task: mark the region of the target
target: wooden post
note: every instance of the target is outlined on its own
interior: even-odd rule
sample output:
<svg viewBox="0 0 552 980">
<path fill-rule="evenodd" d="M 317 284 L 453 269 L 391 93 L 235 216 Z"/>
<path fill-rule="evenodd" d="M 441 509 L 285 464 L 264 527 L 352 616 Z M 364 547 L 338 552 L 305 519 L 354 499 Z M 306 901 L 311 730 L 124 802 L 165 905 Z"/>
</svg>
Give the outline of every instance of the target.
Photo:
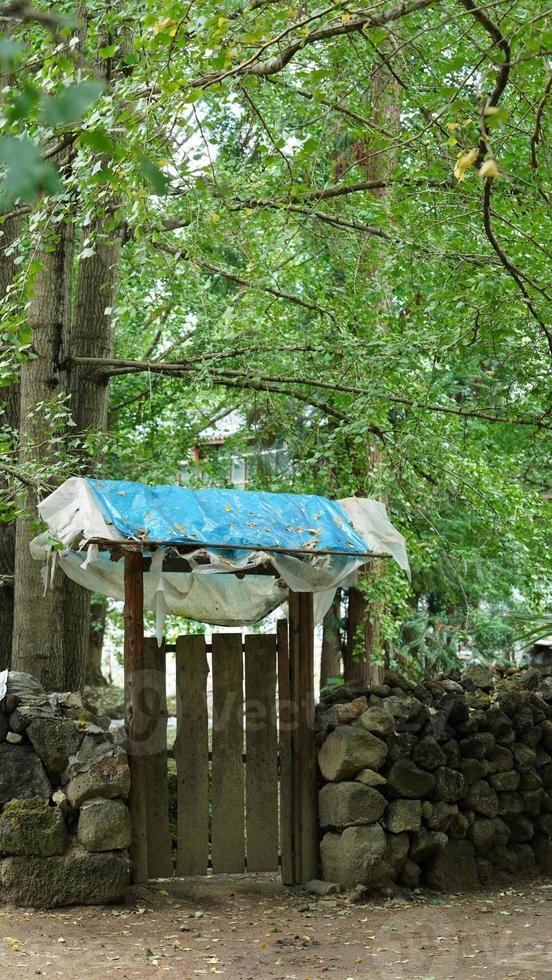
<svg viewBox="0 0 552 980">
<path fill-rule="evenodd" d="M 280 791 L 280 835 L 281 877 L 283 885 L 293 885 L 295 880 L 294 872 L 293 791 L 292 742 L 291 740 L 293 715 L 291 707 L 288 620 L 280 619 L 277 623 L 278 668 L 278 709 L 279 731 L 279 769 Z"/>
<path fill-rule="evenodd" d="M 143 557 L 141 551 L 126 551 L 125 556 L 124 579 L 125 592 L 124 625 L 125 725 L 127 736 L 131 782 L 129 805 L 131 814 L 133 838 L 130 853 L 133 865 L 132 872 L 132 881 L 137 884 L 148 880 L 147 836 L 145 743 L 144 664 L 143 583 Z"/>
<path fill-rule="evenodd" d="M 294 717 L 291 735 L 293 819 L 294 881 L 301 884 L 317 877 L 319 860 L 317 813 L 316 774 L 316 755 L 314 713 L 314 625 L 312 593 L 296 593 L 289 591 L 289 620 L 290 699 Z"/>
</svg>

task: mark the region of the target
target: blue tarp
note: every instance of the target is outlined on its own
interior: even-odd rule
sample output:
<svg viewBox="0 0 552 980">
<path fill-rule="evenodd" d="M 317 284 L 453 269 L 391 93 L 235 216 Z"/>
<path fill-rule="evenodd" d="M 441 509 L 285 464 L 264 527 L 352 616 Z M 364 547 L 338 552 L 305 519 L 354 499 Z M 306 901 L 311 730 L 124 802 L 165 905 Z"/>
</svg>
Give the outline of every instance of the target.
<svg viewBox="0 0 552 980">
<path fill-rule="evenodd" d="M 340 503 L 319 496 L 230 489 L 208 489 L 193 490 L 178 486 L 149 486 L 135 482 L 87 479 L 87 483 L 99 505 L 104 519 L 126 537 L 137 540 L 165 543 L 208 544 L 231 548 L 237 545 L 266 550 L 276 547 L 294 551 L 306 549 L 311 552 L 330 551 L 365 554 L 373 551 L 354 528 L 348 515 Z"/>
</svg>

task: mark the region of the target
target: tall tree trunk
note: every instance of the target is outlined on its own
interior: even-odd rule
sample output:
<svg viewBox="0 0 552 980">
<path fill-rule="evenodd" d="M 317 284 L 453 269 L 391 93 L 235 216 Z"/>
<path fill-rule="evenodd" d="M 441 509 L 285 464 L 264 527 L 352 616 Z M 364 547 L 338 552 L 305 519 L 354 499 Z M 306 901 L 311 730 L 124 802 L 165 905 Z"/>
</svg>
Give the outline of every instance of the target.
<svg viewBox="0 0 552 980">
<path fill-rule="evenodd" d="M 337 589 L 333 602 L 323 619 L 323 627 L 320 674 L 320 689 L 324 687 L 330 678 L 339 677 L 341 673 L 341 664 L 342 656 L 340 631 L 341 623 L 341 590 Z"/>
<path fill-rule="evenodd" d="M 14 607 L 15 536 L 16 534 L 15 521 L 0 522 L 0 669 L 10 666 L 13 629 Z M 1 228 L 0 249 L 0 299 L 7 305 L 6 294 L 16 275 L 15 252 L 8 254 L 10 248 L 20 235 L 21 227 L 21 220 L 14 217 L 6 220 Z M 19 385 L 15 384 L 0 388 L 0 409 L 3 421 L 17 432 L 19 425 Z"/>
<path fill-rule="evenodd" d="M 380 623 L 380 612 L 377 603 L 367 603 L 361 588 L 349 587 L 349 609 L 347 629 L 347 646 L 345 662 L 345 679 L 349 681 L 358 680 L 367 685 L 383 681 L 384 666 L 373 662 L 383 656 Z M 398 81 L 385 63 L 381 62 L 375 69 L 371 89 L 371 113 L 374 124 L 398 135 L 400 125 L 400 91 Z M 355 147 L 357 158 L 365 171 L 368 179 L 389 180 L 395 164 L 395 153 L 382 152 L 371 155 L 376 148 L 368 140 Z M 360 465 L 364 470 L 364 480 L 382 463 L 383 457 L 379 446 L 371 445 Z M 360 582 L 381 574 L 381 564 L 376 560 L 360 574 Z M 381 199 L 388 195 L 387 187 L 372 190 L 372 194 Z M 376 269 L 373 265 L 365 270 L 368 277 L 374 276 Z M 355 647 L 360 649 L 360 657 L 352 656 Z"/>
<path fill-rule="evenodd" d="M 106 601 L 102 598 L 92 602 L 86 670 L 86 685 L 95 687 L 100 686 L 105 686 L 107 682 L 102 673 L 101 669 L 107 607 Z"/>
<path fill-rule="evenodd" d="M 72 670 L 67 667 L 73 661 L 85 661 L 88 628 L 86 623 L 84 634 L 80 620 L 83 606 L 82 589 L 65 577 L 59 568 L 54 571 L 51 582 L 45 594 L 40 565 L 30 555 L 29 544 L 36 531 L 28 517 L 17 519 L 16 540 L 14 623 L 12 659 L 13 668 L 30 672 L 40 680 L 47 690 L 62 690 L 72 686 L 66 682 Z M 60 224 L 56 233 L 42 248 L 38 256 L 41 266 L 36 276 L 28 310 L 28 319 L 33 331 L 33 347 L 36 357 L 23 365 L 21 372 L 20 432 L 21 462 L 44 457 L 45 449 L 41 443 L 49 437 L 39 404 L 67 391 L 65 360 L 70 315 L 73 251 L 72 242 L 73 232 L 71 224 Z M 33 493 L 27 493 L 24 504 L 30 518 L 35 517 L 37 501 Z"/>
<path fill-rule="evenodd" d="M 111 357 L 114 352 L 114 338 L 111 311 L 114 305 L 118 279 L 120 256 L 120 237 L 115 234 L 109 236 L 102 233 L 101 225 L 97 224 L 94 230 L 95 253 L 79 262 L 73 322 L 70 339 L 69 376 L 68 381 L 73 419 L 79 433 L 100 434 L 106 432 L 108 405 L 108 379 L 73 361 L 74 357 Z M 86 654 L 74 660 L 68 666 L 67 680 L 70 688 L 80 689 L 84 684 L 89 667 Z M 90 593 L 83 589 L 81 615 L 88 633 L 90 620 Z M 99 662 L 96 668 L 98 678 L 95 683 L 101 683 L 101 646 L 100 642 Z M 94 465 L 94 460 L 87 459 L 87 466 Z M 87 643 L 87 651 L 91 651 L 90 638 Z M 65 623 L 70 630 L 71 624 Z"/>
</svg>

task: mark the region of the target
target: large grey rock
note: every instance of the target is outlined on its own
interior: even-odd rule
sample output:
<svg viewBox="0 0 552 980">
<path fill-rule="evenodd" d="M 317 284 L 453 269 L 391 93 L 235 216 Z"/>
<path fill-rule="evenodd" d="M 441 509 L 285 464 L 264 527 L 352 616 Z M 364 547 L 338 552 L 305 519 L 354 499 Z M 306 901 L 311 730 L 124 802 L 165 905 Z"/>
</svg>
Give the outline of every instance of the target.
<svg viewBox="0 0 552 980">
<path fill-rule="evenodd" d="M 442 748 L 433 736 L 426 736 L 420 740 L 413 750 L 412 755 L 412 761 L 416 763 L 420 768 L 432 771 L 441 766 L 445 765 L 447 758 Z"/>
<path fill-rule="evenodd" d="M 30 746 L 24 745 L 13 745 L 6 742 L 0 744 L 0 807 L 10 800 L 37 797 L 48 799 L 51 793 L 51 787 L 41 762 Z"/>
<path fill-rule="evenodd" d="M 389 790 L 398 797 L 415 798 L 422 798 L 431 793 L 435 785 L 435 778 L 432 774 L 418 768 L 412 760 L 403 759 L 395 762 L 387 776 Z"/>
<path fill-rule="evenodd" d="M 514 817 L 523 812 L 524 808 L 524 804 L 522 796 L 516 792 L 506 792 L 498 794 L 498 815 L 505 820 L 509 821 Z"/>
<path fill-rule="evenodd" d="M 447 846 L 430 860 L 425 870 L 424 880 L 429 887 L 439 891 L 450 892 L 459 892 L 477 889 L 479 882 L 473 844 L 466 840 L 459 840 L 449 839 Z"/>
<path fill-rule="evenodd" d="M 79 848 L 73 848 L 64 855 L 57 857 L 11 857 L 0 861 L 0 880 L 4 898 L 17 905 L 48 908 L 73 905 L 101 905 L 123 900 L 129 881 L 129 862 L 121 852 L 94 854 Z"/>
<path fill-rule="evenodd" d="M 462 675 L 462 684 L 469 690 L 479 689 L 485 691 L 492 691 L 494 684 L 494 674 L 487 668 L 477 664 L 472 664 L 465 668 Z"/>
<path fill-rule="evenodd" d="M 409 850 L 410 842 L 409 834 L 406 831 L 401 833 L 391 833 L 386 836 L 386 847 L 384 857 L 384 864 L 386 867 L 386 876 L 394 880 L 407 859 Z"/>
<path fill-rule="evenodd" d="M 77 753 L 82 737 L 77 723 L 69 719 L 41 717 L 33 720 L 27 730 L 27 736 L 37 753 L 50 773 L 61 773 L 67 766 L 69 757 Z"/>
<path fill-rule="evenodd" d="M 440 801 L 435 803 L 430 814 L 426 818 L 426 822 L 429 829 L 447 832 L 452 822 L 458 813 L 458 805 L 446 803 L 445 801 Z"/>
<path fill-rule="evenodd" d="M 462 839 L 466 837 L 470 827 L 470 823 L 468 818 L 465 813 L 458 812 L 452 819 L 447 829 L 449 837 L 456 839 Z"/>
<path fill-rule="evenodd" d="M 103 759 L 94 765 L 87 771 L 77 774 L 66 786 L 64 791 L 70 804 L 73 808 L 81 807 L 82 803 L 95 797 L 101 797 L 110 799 L 119 797 L 127 798 L 130 788 L 130 774 L 126 754 L 119 752 L 114 755 Z"/>
<path fill-rule="evenodd" d="M 374 706 L 369 708 L 359 715 L 355 724 L 372 733 L 385 736 L 394 732 L 394 721 L 392 716 L 381 708 Z"/>
<path fill-rule="evenodd" d="M 324 879 L 337 883 L 343 887 L 350 888 L 357 884 L 377 884 L 385 874 L 385 868 L 382 861 L 386 847 L 386 835 L 379 823 L 367 826 L 351 827 L 344 830 L 342 834 L 328 833 L 321 840 L 321 860 Z"/>
<path fill-rule="evenodd" d="M 9 726 L 12 731 L 18 734 L 24 734 L 32 722 L 32 721 L 38 718 L 45 718 L 54 720 L 56 716 L 54 709 L 49 703 L 41 704 L 23 704 L 16 707 L 9 716 Z"/>
<path fill-rule="evenodd" d="M 516 769 L 520 772 L 526 771 L 534 767 L 536 760 L 536 753 L 534 749 L 522 743 L 517 742 L 512 745 L 512 750 L 514 758 L 514 764 Z"/>
<path fill-rule="evenodd" d="M 388 754 L 387 760 L 388 764 L 404 758 L 410 758 L 414 747 L 417 743 L 417 738 L 413 733 L 404 732 L 400 733 L 394 733 L 387 738 Z"/>
<path fill-rule="evenodd" d="M 80 844 L 90 851 L 95 852 L 111 851 L 124 849 L 130 846 L 132 839 L 132 830 L 129 810 L 121 800 L 116 800 L 97 798 L 85 802 L 80 809 L 77 832 L 77 837 Z"/>
<path fill-rule="evenodd" d="M 421 702 L 416 698 L 408 698 L 396 696 L 392 696 L 385 699 L 382 706 L 384 711 L 391 715 L 394 720 L 395 727 L 398 732 L 418 732 L 426 723 L 430 716 L 427 706 Z"/>
<path fill-rule="evenodd" d="M 6 719 L 4 715 L 0 709 L 0 743 L 4 742 L 6 738 L 8 731 L 8 724 Z"/>
<path fill-rule="evenodd" d="M 539 814 L 542 806 L 544 795 L 544 791 L 541 789 L 537 790 L 524 792 L 522 794 L 526 814 L 530 816 L 535 817 Z"/>
<path fill-rule="evenodd" d="M 414 833 L 411 838 L 411 843 L 409 857 L 417 863 L 421 863 L 425 861 L 447 846 L 447 835 L 443 833 L 435 831 L 429 831 L 423 828 L 421 830 Z"/>
<path fill-rule="evenodd" d="M 420 800 L 410 799 L 397 799 L 390 802 L 388 808 L 386 816 L 386 826 L 387 830 L 394 834 L 400 834 L 405 831 L 412 831 L 419 830 L 421 826 L 422 805 Z"/>
<path fill-rule="evenodd" d="M 386 778 L 373 770 L 367 768 L 362 770 L 355 778 L 358 781 L 368 786 L 376 786 L 385 785 L 387 782 Z"/>
<path fill-rule="evenodd" d="M 523 843 L 531 840 L 534 836 L 534 828 L 533 823 L 529 817 L 525 814 L 519 814 L 510 821 L 510 831 L 512 840 L 518 843 Z"/>
<path fill-rule="evenodd" d="M 492 847 L 496 842 L 496 827 L 495 820 L 485 817 L 477 817 L 469 830 L 468 835 L 477 850 L 487 850 Z"/>
<path fill-rule="evenodd" d="M 412 889 L 416 889 L 419 887 L 421 876 L 421 869 L 415 862 L 408 858 L 402 868 L 399 877 L 399 882 L 407 888 Z"/>
<path fill-rule="evenodd" d="M 491 754 L 490 759 L 494 766 L 496 772 L 509 771 L 513 769 L 514 762 L 512 750 L 502 745 L 497 745 Z"/>
<path fill-rule="evenodd" d="M 456 770 L 446 767 L 439 767 L 435 773 L 435 787 L 433 795 L 436 801 L 456 802 L 464 796 L 466 789 L 466 780 L 462 773 Z"/>
<path fill-rule="evenodd" d="M 487 758 L 494 750 L 496 743 L 495 736 L 490 732 L 478 732 L 460 741 L 460 749 L 462 756 L 467 758 L 482 759 Z"/>
<path fill-rule="evenodd" d="M 102 760 L 114 754 L 114 746 L 112 737 L 97 727 L 94 732 L 85 734 L 75 754 L 69 756 L 67 767 L 62 771 L 61 780 L 63 784 L 74 778 L 77 774 L 85 772 Z"/>
<path fill-rule="evenodd" d="M 513 791 L 517 790 L 520 784 L 520 774 L 515 770 L 511 770 L 507 771 L 500 771 L 489 776 L 489 781 L 492 787 L 497 791 L 503 792 L 508 791 Z"/>
<path fill-rule="evenodd" d="M 334 719 L 336 725 L 340 725 L 347 724 L 355 720 L 368 706 L 366 696 L 362 696 L 354 699 L 350 702 L 340 704 L 336 704 L 333 708 Z"/>
<path fill-rule="evenodd" d="M 318 760 L 321 772 L 325 779 L 329 781 L 338 781 L 353 778 L 364 768 L 378 770 L 384 763 L 387 753 L 387 747 L 385 743 L 372 734 L 358 727 L 345 725 L 339 727 L 327 737 L 318 753 Z"/>
<path fill-rule="evenodd" d="M 66 848 L 67 836 L 65 821 L 59 809 L 49 806 L 45 800 L 38 798 L 12 800 L 6 804 L 0 818 L 0 855 L 13 855 L 46 856 L 63 854 Z"/>
<path fill-rule="evenodd" d="M 342 828 L 349 826 L 373 823 L 379 820 L 385 810 L 388 801 L 375 789 L 357 782 L 347 782 L 343 781 L 339 783 L 328 783 L 319 791 L 319 816 L 321 828 L 331 827 Z"/>
<path fill-rule="evenodd" d="M 487 760 L 481 760 L 473 758 L 469 758 L 461 760 L 460 768 L 468 784 L 472 784 L 488 775 L 489 771 L 489 764 Z"/>
<path fill-rule="evenodd" d="M 10 670 L 8 673 L 6 695 L 4 705 L 6 712 L 11 713 L 19 703 L 45 694 L 44 689 L 38 681 L 28 673 Z"/>
<path fill-rule="evenodd" d="M 484 780 L 480 780 L 470 786 L 466 798 L 468 806 L 478 814 L 491 818 L 497 817 L 499 810 L 499 805 L 496 791 Z"/>
</svg>

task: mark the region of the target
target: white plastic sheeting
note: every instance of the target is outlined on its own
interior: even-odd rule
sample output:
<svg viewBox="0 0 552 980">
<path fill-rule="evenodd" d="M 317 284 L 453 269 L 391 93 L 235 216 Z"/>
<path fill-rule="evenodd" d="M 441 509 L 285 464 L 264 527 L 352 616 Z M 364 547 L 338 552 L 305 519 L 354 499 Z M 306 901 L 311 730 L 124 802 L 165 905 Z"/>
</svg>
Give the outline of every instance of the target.
<svg viewBox="0 0 552 980">
<path fill-rule="evenodd" d="M 158 639 L 161 635 L 166 614 L 175 614 L 204 623 L 221 626 L 239 626 L 257 623 L 287 600 L 288 590 L 314 592 L 315 618 L 318 623 L 329 607 L 337 587 L 354 584 L 358 568 L 367 562 L 365 557 L 310 554 L 304 557 L 254 550 L 229 555 L 200 548 L 186 555 L 191 572 L 164 571 L 163 563 L 169 548 L 159 548 L 153 552 L 150 569 L 144 573 L 144 601 L 146 607 L 156 612 Z M 108 551 L 100 551 L 91 539 L 120 542 L 128 540 L 105 519 L 86 480 L 74 477 L 68 480 L 39 505 L 40 514 L 48 527 L 48 532 L 31 541 L 32 556 L 45 562 L 45 588 L 58 562 L 67 576 L 92 591 L 118 599 L 124 599 L 124 561 L 111 562 Z M 409 568 L 404 539 L 390 523 L 384 505 L 376 501 L 357 498 L 348 498 L 339 502 L 347 512 L 355 529 L 366 542 L 367 551 L 391 555 L 408 574 Z M 264 562 L 270 562 L 281 577 L 250 574 L 240 579 L 233 573 L 250 569 Z"/>
</svg>

